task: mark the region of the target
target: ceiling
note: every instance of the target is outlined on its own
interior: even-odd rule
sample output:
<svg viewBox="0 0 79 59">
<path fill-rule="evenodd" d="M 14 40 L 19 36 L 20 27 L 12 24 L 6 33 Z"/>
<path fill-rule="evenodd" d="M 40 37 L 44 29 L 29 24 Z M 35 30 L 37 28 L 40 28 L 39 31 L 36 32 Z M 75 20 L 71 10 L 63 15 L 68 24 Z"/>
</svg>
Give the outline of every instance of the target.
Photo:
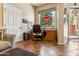
<svg viewBox="0 0 79 59">
<path fill-rule="evenodd" d="M 70 6 L 74 6 L 74 3 L 64 3 L 64 7 L 66 8 Z M 78 2 L 76 6 L 79 6 L 79 4 Z"/>
<path fill-rule="evenodd" d="M 48 3 L 31 3 L 32 5 L 37 7 L 43 5 Z M 73 6 L 74 6 L 74 3 L 64 3 L 64 7 Z M 79 6 L 79 3 L 75 3 L 78 5 L 75 6 Z"/>
<path fill-rule="evenodd" d="M 32 5 L 36 7 L 46 4 L 47 3 L 31 3 Z"/>
<path fill-rule="evenodd" d="M 24 8 L 24 6 L 27 6 L 29 4 L 35 6 L 33 7 L 37 7 L 45 4 L 47 3 L 9 3 L 15 6 L 20 8 Z"/>
<path fill-rule="evenodd" d="M 28 6 L 26 5 L 30 4 L 36 7 L 46 4 L 48 3 L 13 3 L 13 5 L 19 7 L 20 8 L 24 8 L 24 6 Z M 70 6 L 74 6 L 74 3 L 64 3 L 64 7 L 66 8 Z M 77 3 L 77 6 L 79 6 L 79 3 Z"/>
</svg>

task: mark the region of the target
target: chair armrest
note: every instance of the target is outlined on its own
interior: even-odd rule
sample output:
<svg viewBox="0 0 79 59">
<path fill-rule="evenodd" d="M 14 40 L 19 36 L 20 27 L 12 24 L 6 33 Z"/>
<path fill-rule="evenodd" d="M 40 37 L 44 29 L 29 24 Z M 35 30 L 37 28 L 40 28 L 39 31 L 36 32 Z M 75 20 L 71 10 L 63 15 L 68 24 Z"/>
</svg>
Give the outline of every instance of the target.
<svg viewBox="0 0 79 59">
<path fill-rule="evenodd" d="M 13 34 L 6 34 L 7 40 L 8 41 L 10 42 L 11 46 L 11 48 L 14 48 L 15 42 L 15 35 Z"/>
<path fill-rule="evenodd" d="M 7 40 L 8 41 L 12 42 L 15 38 L 15 35 L 11 34 L 6 34 Z"/>
</svg>

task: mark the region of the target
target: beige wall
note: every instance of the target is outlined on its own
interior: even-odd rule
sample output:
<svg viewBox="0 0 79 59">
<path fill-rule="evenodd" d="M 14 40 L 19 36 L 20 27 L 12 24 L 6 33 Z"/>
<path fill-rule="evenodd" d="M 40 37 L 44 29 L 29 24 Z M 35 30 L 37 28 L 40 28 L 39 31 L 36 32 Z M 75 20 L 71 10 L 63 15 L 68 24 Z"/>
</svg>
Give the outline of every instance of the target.
<svg viewBox="0 0 79 59">
<path fill-rule="evenodd" d="M 35 14 L 33 6 L 29 4 L 26 4 L 28 5 L 23 8 L 25 8 L 24 11 L 24 17 L 28 20 L 32 21 L 34 24 L 35 16 L 34 12 Z"/>
<path fill-rule="evenodd" d="M 4 4 L 0 3 L 0 27 L 2 27 L 3 23 L 3 5 Z"/>
<path fill-rule="evenodd" d="M 35 23 L 38 24 L 39 24 L 39 21 L 38 18 L 39 20 L 38 15 L 38 11 L 39 11 L 52 8 L 56 8 L 57 4 L 55 3 L 51 3 L 49 4 L 42 5 L 40 6 L 35 8 L 36 12 L 35 13 Z"/>
</svg>

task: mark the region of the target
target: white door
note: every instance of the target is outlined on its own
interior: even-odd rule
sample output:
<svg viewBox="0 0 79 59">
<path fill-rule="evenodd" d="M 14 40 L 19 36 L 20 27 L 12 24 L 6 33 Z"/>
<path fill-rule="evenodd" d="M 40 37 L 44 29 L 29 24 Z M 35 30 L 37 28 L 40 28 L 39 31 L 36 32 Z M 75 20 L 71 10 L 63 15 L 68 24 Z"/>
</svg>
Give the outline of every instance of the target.
<svg viewBox="0 0 79 59">
<path fill-rule="evenodd" d="M 7 29 L 7 33 L 16 34 L 17 30 L 21 27 L 22 19 L 22 14 L 20 10 L 8 4 L 5 4 L 4 7 L 4 27 L 8 28 Z"/>
<path fill-rule="evenodd" d="M 20 30 L 19 33 L 20 32 L 21 32 L 21 29 L 20 29 L 22 24 L 22 13 L 19 9 L 8 4 L 4 4 L 4 12 L 3 16 L 4 14 L 4 19 L 3 23 L 4 27 L 8 28 L 7 29 L 7 33 L 14 34 L 15 34 L 17 37 L 17 33 L 18 35 L 19 37 L 21 34 L 18 34 L 18 33 L 17 31 Z M 16 41 L 17 42 L 22 40 L 20 39 L 18 39 L 14 41 Z"/>
</svg>

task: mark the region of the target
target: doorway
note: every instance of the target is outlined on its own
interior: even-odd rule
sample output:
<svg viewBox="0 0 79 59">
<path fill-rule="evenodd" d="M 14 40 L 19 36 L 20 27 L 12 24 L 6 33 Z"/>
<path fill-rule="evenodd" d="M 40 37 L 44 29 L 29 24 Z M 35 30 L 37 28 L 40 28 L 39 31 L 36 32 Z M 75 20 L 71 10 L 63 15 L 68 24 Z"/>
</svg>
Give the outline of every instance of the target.
<svg viewBox="0 0 79 59">
<path fill-rule="evenodd" d="M 79 37 L 79 29 L 78 31 L 79 26 L 78 21 L 79 23 L 78 17 L 79 19 L 79 8 L 77 7 L 73 7 L 68 9 L 69 13 L 68 18 L 68 26 L 69 32 L 68 30 L 69 35 L 69 39 L 78 39 Z"/>
<path fill-rule="evenodd" d="M 68 39 L 67 42 L 69 40 L 77 42 L 79 42 L 79 7 L 74 6 L 72 7 L 65 8 L 67 9 L 63 11 L 65 11 L 64 16 L 64 36 L 65 40 Z"/>
<path fill-rule="evenodd" d="M 72 7 L 67 8 L 67 15 L 68 27 L 68 40 L 71 40 L 73 42 L 78 42 L 79 44 L 79 7 L 74 6 Z"/>
</svg>

